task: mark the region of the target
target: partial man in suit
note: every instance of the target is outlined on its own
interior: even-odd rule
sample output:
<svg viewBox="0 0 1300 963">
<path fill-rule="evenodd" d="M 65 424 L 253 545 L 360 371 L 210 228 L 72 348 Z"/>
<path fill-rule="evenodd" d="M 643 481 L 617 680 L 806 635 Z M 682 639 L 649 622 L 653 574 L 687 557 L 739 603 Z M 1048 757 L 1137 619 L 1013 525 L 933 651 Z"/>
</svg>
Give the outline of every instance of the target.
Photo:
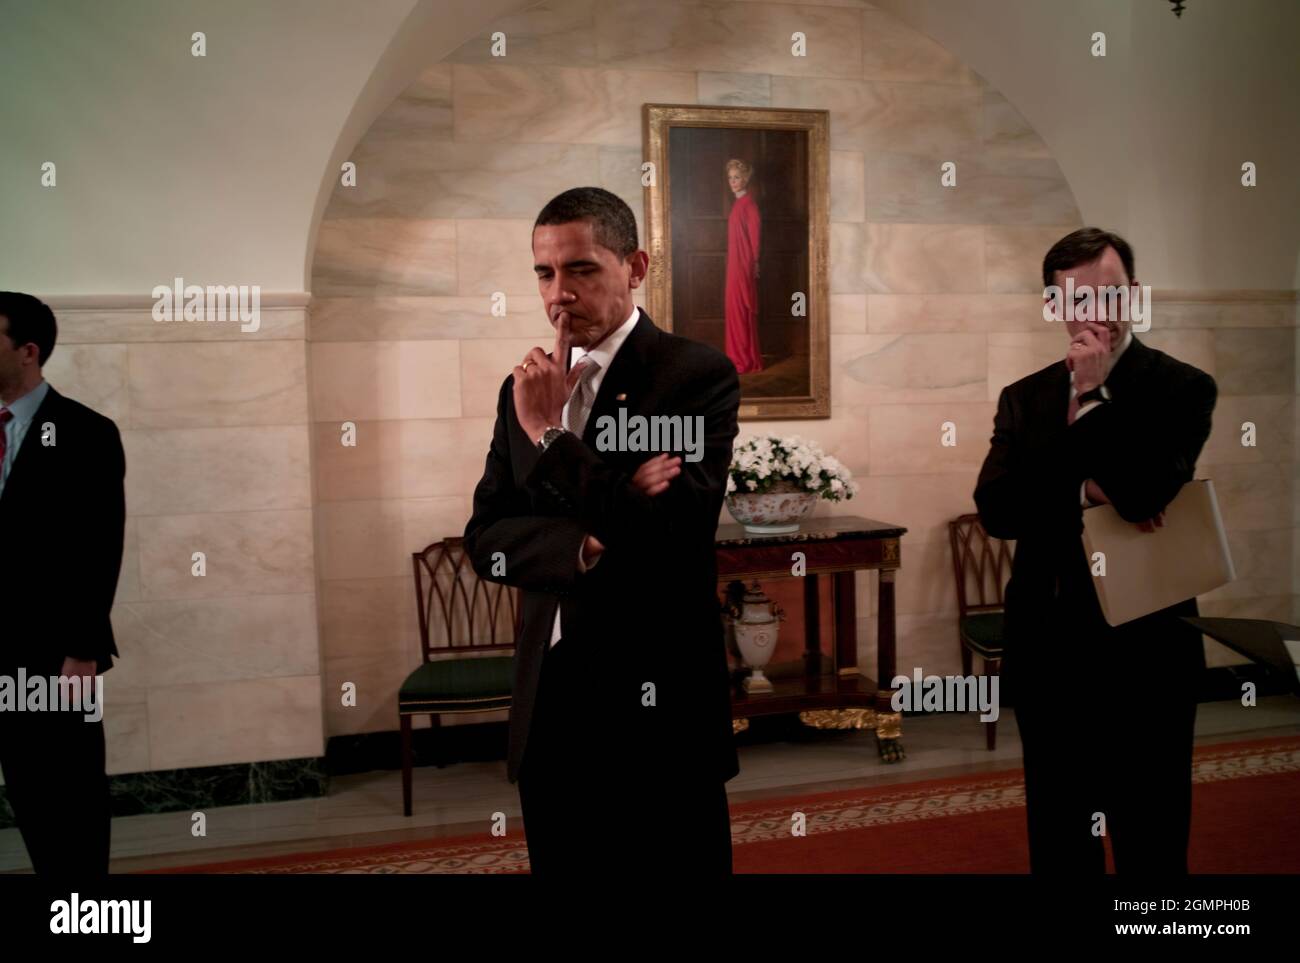
<svg viewBox="0 0 1300 963">
<path fill-rule="evenodd" d="M 516 650 L 507 778 L 518 783 L 532 871 L 731 872 L 731 840 L 725 782 L 739 771 L 731 722 L 729 681 L 716 581 L 714 540 L 737 428 L 740 383 L 733 363 L 717 349 L 661 331 L 632 299 L 647 274 L 648 255 L 638 248 L 634 213 L 619 197 L 597 187 L 566 190 L 544 206 L 533 228 L 532 249 L 540 295 L 556 336 L 553 353 L 533 347 L 501 385 L 494 433 L 465 534 L 465 547 L 479 576 L 522 588 L 523 626 Z M 632 426 L 638 417 L 665 416 L 703 430 L 680 454 L 633 449 L 632 435 L 611 445 L 601 422 L 625 415 Z"/>
<path fill-rule="evenodd" d="M 56 391 L 41 375 L 56 342 L 56 321 L 49 307 L 31 295 L 0 291 L 0 542 L 0 585 L 4 592 L 4 627 L 0 632 L 0 674 L 17 681 L 21 669 L 27 678 L 76 677 L 93 690 L 96 677 L 109 669 L 117 652 L 110 617 L 122 558 L 125 514 L 123 449 L 115 422 Z M 0 763 L 8 799 L 37 874 L 101 875 L 108 872 L 110 813 L 103 724 L 100 711 L 20 711 L 8 706 L 0 710 Z"/>
<path fill-rule="evenodd" d="M 1106 298 L 1097 296 L 1107 285 L 1138 292 L 1132 250 L 1123 237 L 1088 227 L 1063 237 L 1045 255 L 1042 271 L 1045 289 L 1074 279 L 1074 310 L 1096 320 L 1064 320 L 1069 339 L 1064 358 L 1002 389 L 990 447 L 973 494 L 988 534 L 1017 542 L 1005 603 L 1004 690 L 1013 704 L 1023 745 L 1031 871 L 1038 873 L 1104 873 L 1103 831 L 1109 837 L 1117 873 L 1186 873 L 1191 806 L 1191 763 L 1197 687 L 1205 666 L 1201 634 L 1178 617 L 1198 614 L 1194 598 L 1112 629 L 1102 616 L 1081 536 L 1084 507 L 1110 502 L 1121 517 L 1150 532 L 1162 522 L 1162 512 L 1192 474 L 1210 431 L 1217 386 L 1208 374 L 1145 345 L 1132 333 L 1129 313 L 1112 316 Z M 1104 578 L 1135 577 L 1109 568 Z"/>
</svg>

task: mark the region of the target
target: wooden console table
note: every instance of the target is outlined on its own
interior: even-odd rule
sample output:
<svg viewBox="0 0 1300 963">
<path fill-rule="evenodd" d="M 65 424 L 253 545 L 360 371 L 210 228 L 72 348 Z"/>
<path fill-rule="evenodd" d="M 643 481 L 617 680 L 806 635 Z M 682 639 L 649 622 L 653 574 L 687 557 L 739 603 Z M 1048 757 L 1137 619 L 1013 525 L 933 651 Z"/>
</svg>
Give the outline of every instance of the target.
<svg viewBox="0 0 1300 963">
<path fill-rule="evenodd" d="M 803 552 L 807 561 L 804 578 L 805 672 L 796 678 L 774 678 L 772 692 L 752 693 L 735 684 L 732 694 L 733 724 L 738 732 L 747 727 L 750 716 L 798 712 L 803 723 L 819 728 L 873 728 L 881 758 L 888 763 L 902 759 L 901 714 L 892 710 L 889 683 L 895 676 L 896 653 L 894 579 L 900 565 L 900 538 L 906 531 L 904 527 L 855 516 L 813 518 L 803 523 L 799 532 L 785 535 L 750 535 L 738 524 L 720 524 L 716 536 L 718 581 L 791 578 L 795 552 Z M 879 574 L 878 648 L 877 670 L 880 683 L 863 674 L 857 666 L 855 571 L 875 569 Z M 834 665 L 825 667 L 821 649 L 818 578 L 831 576 L 834 617 Z"/>
</svg>

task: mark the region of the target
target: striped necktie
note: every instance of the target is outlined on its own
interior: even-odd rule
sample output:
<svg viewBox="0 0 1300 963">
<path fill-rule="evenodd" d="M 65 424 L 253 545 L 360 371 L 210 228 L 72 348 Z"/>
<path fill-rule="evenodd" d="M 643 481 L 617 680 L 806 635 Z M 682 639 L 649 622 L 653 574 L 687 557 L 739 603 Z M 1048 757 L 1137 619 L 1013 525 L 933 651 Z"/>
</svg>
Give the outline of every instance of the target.
<svg viewBox="0 0 1300 963">
<path fill-rule="evenodd" d="M 567 428 L 581 439 L 594 402 L 594 394 L 591 389 L 591 380 L 601 366 L 593 359 L 584 358 L 579 367 L 580 374 L 570 396 L 568 408 Z"/>
</svg>

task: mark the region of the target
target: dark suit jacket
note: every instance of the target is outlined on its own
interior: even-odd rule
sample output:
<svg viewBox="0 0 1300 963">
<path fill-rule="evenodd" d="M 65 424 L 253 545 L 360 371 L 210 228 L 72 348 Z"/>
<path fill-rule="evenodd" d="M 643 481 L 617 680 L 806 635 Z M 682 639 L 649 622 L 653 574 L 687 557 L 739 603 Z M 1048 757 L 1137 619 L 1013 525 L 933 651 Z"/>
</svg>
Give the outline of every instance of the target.
<svg viewBox="0 0 1300 963">
<path fill-rule="evenodd" d="M 494 434 L 465 535 L 466 552 L 479 576 L 522 588 L 523 632 L 517 644 L 509 739 L 508 777 L 516 782 L 529 734 L 542 660 L 550 641 L 556 605 L 562 605 L 563 642 L 580 672 L 583 705 L 571 707 L 586 719 L 583 748 L 599 771 L 651 780 L 656 772 L 715 774 L 724 781 L 739 771 L 731 727 L 729 679 L 716 585 L 715 534 L 738 424 L 739 380 L 733 363 L 715 348 L 659 330 L 643 311 L 604 376 L 581 440 L 568 432 L 542 453 L 519 427 L 513 403 L 513 374 L 501 386 Z M 624 407 L 632 415 L 703 416 L 704 458 L 694 463 L 685 460 L 666 491 L 650 498 L 631 485 L 631 476 L 654 451 L 596 451 L 598 421 Z M 586 574 L 577 570 L 578 551 L 588 533 L 605 544 L 604 554 Z M 493 555 L 503 553 L 506 575 L 492 575 Z"/>
<path fill-rule="evenodd" d="M 1115 648 L 1117 657 L 1130 665 L 1192 673 L 1205 665 L 1200 634 L 1177 617 L 1198 614 L 1194 598 L 1112 629 L 1103 621 L 1082 539 L 1081 483 L 1092 477 L 1125 521 L 1147 521 L 1164 509 L 1193 474 L 1196 460 L 1209 434 L 1217 390 L 1210 375 L 1143 344 L 1135 336 L 1105 381 L 1114 399 L 1090 410 L 1068 426 L 1069 373 L 1064 361 L 1056 362 L 1002 389 L 990 449 L 980 473 L 974 496 L 984 528 L 994 537 L 1017 540 L 1012 576 L 1005 596 L 1005 626 L 1009 675 L 1014 677 L 1013 652 L 1023 668 L 1036 664 L 1068 638 Z M 1106 578 L 1123 578 L 1126 574 L 1108 570 Z"/>
<path fill-rule="evenodd" d="M 125 521 L 124 454 L 118 429 L 112 420 L 59 393 L 51 386 L 25 435 L 0 498 L 0 536 L 5 546 L 0 555 L 0 577 L 8 623 L 0 638 L 0 664 L 11 669 L 25 665 L 29 674 L 57 674 L 66 656 L 96 660 L 99 672 L 109 669 L 117 652 L 110 616 L 122 559 Z M 42 444 L 43 425 L 52 424 L 54 445 Z"/>
</svg>

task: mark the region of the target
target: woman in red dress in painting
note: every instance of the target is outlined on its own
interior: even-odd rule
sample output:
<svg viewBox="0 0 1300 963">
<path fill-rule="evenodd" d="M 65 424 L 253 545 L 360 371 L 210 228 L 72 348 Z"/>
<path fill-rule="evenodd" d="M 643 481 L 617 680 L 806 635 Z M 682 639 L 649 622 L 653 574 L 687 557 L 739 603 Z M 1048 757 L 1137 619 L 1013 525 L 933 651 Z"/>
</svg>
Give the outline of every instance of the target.
<svg viewBox="0 0 1300 963">
<path fill-rule="evenodd" d="M 757 319 L 757 282 L 760 245 L 760 216 L 756 203 L 746 188 L 752 174 L 752 166 L 739 158 L 727 161 L 726 170 L 729 185 L 735 197 L 728 221 L 728 239 L 725 296 L 725 352 L 741 374 L 763 370 L 762 360 L 758 342 Z"/>
</svg>

